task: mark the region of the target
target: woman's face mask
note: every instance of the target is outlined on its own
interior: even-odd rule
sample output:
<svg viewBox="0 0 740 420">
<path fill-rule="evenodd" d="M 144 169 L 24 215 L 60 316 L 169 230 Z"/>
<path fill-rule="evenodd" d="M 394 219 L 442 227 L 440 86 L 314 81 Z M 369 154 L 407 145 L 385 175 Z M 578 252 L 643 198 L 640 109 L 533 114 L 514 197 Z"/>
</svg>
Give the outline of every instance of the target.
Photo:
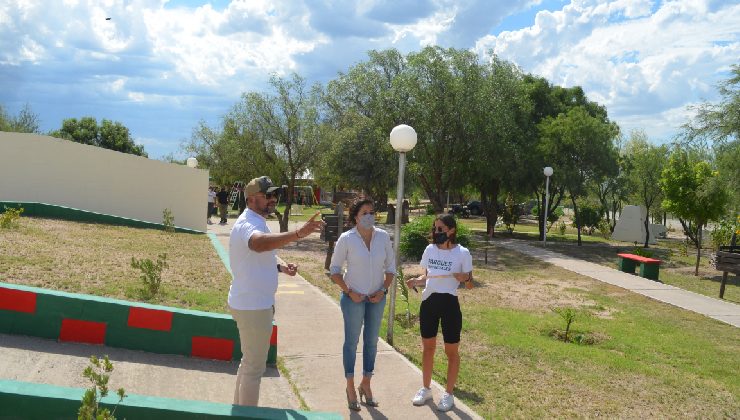
<svg viewBox="0 0 740 420">
<path fill-rule="evenodd" d="M 446 232 L 435 232 L 433 236 L 433 240 L 434 244 L 439 244 L 439 245 L 443 244 L 447 242 L 449 238 Z"/>
<path fill-rule="evenodd" d="M 373 227 L 375 223 L 375 219 L 374 214 L 364 214 L 366 215 L 362 215 L 359 219 L 359 225 L 363 227 L 364 228 L 368 229 Z"/>
</svg>

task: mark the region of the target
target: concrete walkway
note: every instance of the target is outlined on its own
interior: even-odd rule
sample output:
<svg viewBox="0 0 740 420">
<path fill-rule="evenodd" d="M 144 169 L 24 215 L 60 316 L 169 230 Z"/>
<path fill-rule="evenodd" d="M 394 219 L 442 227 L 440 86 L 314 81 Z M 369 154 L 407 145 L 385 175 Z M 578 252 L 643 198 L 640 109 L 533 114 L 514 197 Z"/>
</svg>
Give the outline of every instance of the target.
<svg viewBox="0 0 740 420">
<path fill-rule="evenodd" d="M 278 325 L 278 356 L 283 359 L 300 394 L 311 410 L 337 412 L 348 418 L 399 419 L 445 418 L 460 419 L 481 418 L 458 399 L 454 410 L 442 414 L 435 409 L 444 389 L 437 382 L 433 383 L 434 402 L 421 407 L 414 407 L 411 403 L 412 397 L 422 384 L 421 371 L 382 340 L 379 341 L 375 375 L 372 381 L 373 396 L 381 402 L 377 409 L 363 405 L 359 413 L 351 412 L 347 407 L 342 360 L 343 328 L 342 314 L 337 303 L 299 275 L 292 277 L 281 274 L 276 299 L 276 321 Z M 210 225 L 208 231 L 216 236 L 224 248 L 228 249 L 229 233 L 235 219 L 230 219 L 227 226 Z M 280 232 L 277 222 L 269 221 L 272 232 Z M 361 372 L 361 353 L 358 353 L 356 372 Z M 261 400 L 259 405 L 268 405 Z M 361 341 L 357 350 L 361 351 Z"/>
<path fill-rule="evenodd" d="M 701 314 L 740 328 L 740 305 L 722 300 L 709 297 L 627 273 L 601 265 L 570 257 L 538 247 L 528 245 L 520 241 L 510 239 L 493 241 L 492 244 L 510 249 L 533 257 L 543 261 L 611 285 L 617 286 L 662 302 Z"/>
<path fill-rule="evenodd" d="M 199 359 L 176 355 L 167 355 L 95 345 L 59 342 L 55 340 L 32 337 L 0 334 L 0 379 L 73 387 L 86 388 L 91 384 L 82 375 L 91 355 L 101 356 L 108 355 L 114 366 L 110 381 L 113 390 L 121 387 L 131 394 L 232 404 L 235 380 L 238 363 Z M 276 408 L 299 409 L 299 400 L 294 396 L 286 379 L 281 376 L 277 368 L 269 368 L 262 381 L 265 392 L 264 405 Z"/>
</svg>

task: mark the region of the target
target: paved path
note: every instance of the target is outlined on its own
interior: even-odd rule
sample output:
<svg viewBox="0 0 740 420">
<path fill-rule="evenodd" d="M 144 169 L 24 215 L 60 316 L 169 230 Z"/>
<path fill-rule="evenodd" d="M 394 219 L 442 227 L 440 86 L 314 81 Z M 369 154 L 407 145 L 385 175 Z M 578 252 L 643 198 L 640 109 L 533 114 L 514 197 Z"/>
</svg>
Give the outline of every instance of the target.
<svg viewBox="0 0 740 420">
<path fill-rule="evenodd" d="M 108 355 L 114 366 L 110 384 L 113 390 L 122 387 L 130 394 L 215 402 L 231 404 L 233 400 L 234 385 L 238 363 L 199 359 L 176 355 L 167 355 L 95 345 L 72 343 L 61 343 L 54 340 L 32 337 L 0 334 L 0 379 L 82 388 L 88 387 L 89 383 L 81 374 L 89 362 L 89 355 Z M 276 368 L 268 368 L 263 381 L 264 394 L 263 405 L 278 408 L 299 409 L 299 403 L 286 379 L 281 376 Z"/>
<path fill-rule="evenodd" d="M 506 240 L 496 240 L 493 244 L 514 250 L 579 274 L 644 295 L 653 299 L 704 315 L 740 328 L 740 305 L 714 298 L 709 297 L 627 273 L 598 264 L 563 255 L 543 248 L 528 245 L 520 241 L 508 239 Z"/>
<path fill-rule="evenodd" d="M 337 412 L 348 418 L 399 419 L 447 418 L 458 419 L 481 418 L 458 399 L 453 410 L 447 413 L 441 413 L 436 410 L 436 404 L 429 403 L 425 406 L 414 407 L 410 400 L 421 385 L 421 371 L 381 339 L 378 345 L 375 375 L 372 382 L 374 395 L 382 404 L 376 409 L 363 406 L 358 414 L 347 409 L 342 361 L 343 323 L 340 308 L 336 302 L 298 275 L 292 278 L 281 273 L 276 300 L 276 319 L 278 326 L 278 355 L 283 358 L 293 380 L 311 410 Z M 228 249 L 229 233 L 235 219 L 230 219 L 227 226 L 209 225 L 209 233 L 214 233 L 224 248 Z M 433 383 L 434 401 L 438 402 L 443 390 L 439 384 Z M 270 221 L 270 228 L 275 232 L 280 232 L 276 222 Z M 356 372 L 361 372 L 361 354 L 358 354 Z M 361 351 L 361 341 L 357 349 Z"/>
</svg>

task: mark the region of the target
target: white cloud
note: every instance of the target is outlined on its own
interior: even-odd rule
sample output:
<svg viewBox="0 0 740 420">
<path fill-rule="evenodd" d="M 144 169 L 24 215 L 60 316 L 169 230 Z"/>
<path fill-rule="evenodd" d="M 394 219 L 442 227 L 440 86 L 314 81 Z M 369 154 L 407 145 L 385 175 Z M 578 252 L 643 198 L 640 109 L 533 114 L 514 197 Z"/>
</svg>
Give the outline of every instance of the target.
<svg viewBox="0 0 740 420">
<path fill-rule="evenodd" d="M 678 0 L 659 2 L 640 0 L 573 0 L 557 10 L 539 12 L 528 27 L 488 36 L 506 17 L 525 12 L 542 0 L 234 0 L 220 10 L 203 0 L 200 7 L 177 6 L 166 0 L 90 0 L 36 1 L 0 0 L 0 104 L 28 104 L 48 122 L 44 129 L 58 128 L 61 118 L 89 115 L 123 121 L 135 135 L 158 139 L 187 137 L 199 119 L 216 120 L 247 90 L 263 90 L 271 72 L 285 75 L 293 70 L 313 81 L 327 81 L 365 57 L 368 50 L 396 48 L 405 54 L 431 44 L 460 48 L 473 48 L 481 54 L 488 50 L 560 85 L 582 85 L 590 98 L 606 105 L 611 117 L 625 127 L 640 125 L 651 135 L 675 131 L 686 117 L 685 104 L 715 98 L 717 81 L 726 77 L 727 68 L 740 57 L 740 6 L 731 1 Z"/>
<path fill-rule="evenodd" d="M 675 111 L 686 102 L 714 96 L 716 83 L 721 73 L 740 56 L 740 5 L 730 4 L 713 7 L 709 2 L 675 1 L 661 4 L 655 13 L 650 14 L 651 1 L 625 1 L 601 2 L 584 0 L 572 3 L 559 11 L 538 13 L 533 26 L 519 30 L 481 38 L 475 46 L 479 54 L 490 49 L 501 57 L 515 62 L 527 71 L 544 76 L 556 84 L 582 86 L 591 99 L 606 105 L 612 119 L 620 123 L 630 124 L 636 121 L 645 121 L 645 132 L 662 138 L 670 129 L 675 132 L 685 120 L 687 113 Z M 665 125 L 675 123 L 679 114 L 683 120 L 670 128 Z"/>
</svg>

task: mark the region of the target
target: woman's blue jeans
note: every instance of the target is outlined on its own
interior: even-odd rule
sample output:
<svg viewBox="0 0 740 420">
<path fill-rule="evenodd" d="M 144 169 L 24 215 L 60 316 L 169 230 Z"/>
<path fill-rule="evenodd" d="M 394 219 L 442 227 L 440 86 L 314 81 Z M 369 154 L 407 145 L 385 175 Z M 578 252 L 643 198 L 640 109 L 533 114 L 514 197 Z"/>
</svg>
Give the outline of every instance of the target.
<svg viewBox="0 0 740 420">
<path fill-rule="evenodd" d="M 346 378 L 354 377 L 354 370 L 356 358 L 356 352 L 361 330 L 363 334 L 363 376 L 372 376 L 374 369 L 377 350 L 377 342 L 383 314 L 386 298 L 377 303 L 371 303 L 367 300 L 359 303 L 354 303 L 350 297 L 342 293 L 340 300 L 340 306 L 343 314 L 345 338 L 343 348 L 343 363 Z"/>
</svg>

